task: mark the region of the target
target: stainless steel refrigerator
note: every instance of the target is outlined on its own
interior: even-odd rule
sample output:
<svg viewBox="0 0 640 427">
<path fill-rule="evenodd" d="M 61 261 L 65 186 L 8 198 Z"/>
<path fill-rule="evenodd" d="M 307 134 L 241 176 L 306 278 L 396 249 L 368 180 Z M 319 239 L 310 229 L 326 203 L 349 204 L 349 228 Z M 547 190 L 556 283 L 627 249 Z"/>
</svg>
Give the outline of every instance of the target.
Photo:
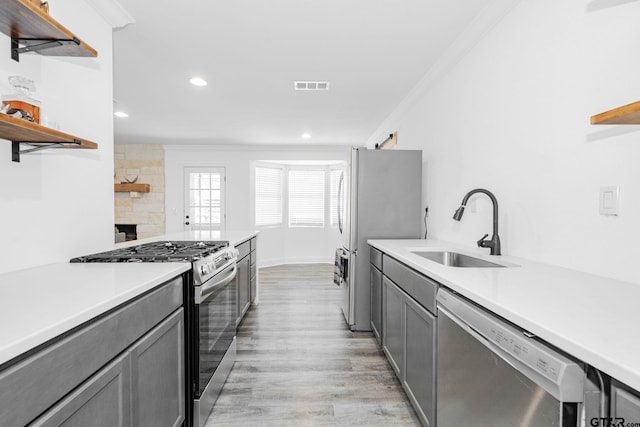
<svg viewBox="0 0 640 427">
<path fill-rule="evenodd" d="M 342 310 L 351 330 L 370 331 L 370 285 L 369 248 L 366 241 L 370 239 L 420 238 L 422 214 L 424 210 L 421 199 L 422 175 L 422 152 L 418 150 L 372 150 L 364 148 L 352 148 L 348 167 L 340 179 L 338 194 L 338 211 L 339 229 L 342 236 L 342 247 L 336 251 L 336 273 L 334 280 L 343 290 Z"/>
</svg>

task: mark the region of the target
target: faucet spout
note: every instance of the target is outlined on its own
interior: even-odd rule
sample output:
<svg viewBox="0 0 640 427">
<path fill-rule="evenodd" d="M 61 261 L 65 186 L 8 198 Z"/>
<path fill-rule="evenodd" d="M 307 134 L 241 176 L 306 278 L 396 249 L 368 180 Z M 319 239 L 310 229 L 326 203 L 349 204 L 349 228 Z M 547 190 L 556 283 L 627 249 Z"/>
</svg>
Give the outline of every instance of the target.
<svg viewBox="0 0 640 427">
<path fill-rule="evenodd" d="M 487 234 L 476 243 L 480 247 L 490 248 L 490 255 L 501 255 L 501 245 L 498 233 L 498 203 L 496 197 L 489 190 L 478 188 L 468 192 L 463 198 L 461 205 L 455 212 L 453 216 L 453 220 L 460 221 L 463 215 L 467 202 L 471 196 L 477 193 L 481 193 L 486 195 L 491 199 L 493 208 L 493 231 L 491 239 L 486 240 Z"/>
</svg>

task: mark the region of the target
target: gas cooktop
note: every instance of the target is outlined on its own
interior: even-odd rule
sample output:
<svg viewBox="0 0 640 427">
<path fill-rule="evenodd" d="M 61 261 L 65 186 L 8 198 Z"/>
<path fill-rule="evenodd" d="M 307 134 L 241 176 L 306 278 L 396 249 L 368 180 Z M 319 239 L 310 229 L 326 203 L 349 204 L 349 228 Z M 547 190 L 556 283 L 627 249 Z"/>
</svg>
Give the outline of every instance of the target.
<svg viewBox="0 0 640 427">
<path fill-rule="evenodd" d="M 198 260 L 215 253 L 229 246 L 227 241 L 159 241 L 94 254 L 74 258 L 69 261 L 75 263 L 102 262 L 189 262 Z"/>
</svg>

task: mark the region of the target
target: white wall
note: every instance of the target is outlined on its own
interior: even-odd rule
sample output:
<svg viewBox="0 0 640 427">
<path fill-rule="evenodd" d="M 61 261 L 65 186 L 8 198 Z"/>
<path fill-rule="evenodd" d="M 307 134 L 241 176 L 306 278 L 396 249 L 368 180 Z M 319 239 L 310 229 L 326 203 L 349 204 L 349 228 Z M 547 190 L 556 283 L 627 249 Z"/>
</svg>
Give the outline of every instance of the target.
<svg viewBox="0 0 640 427">
<path fill-rule="evenodd" d="M 429 230 L 431 237 L 471 245 L 491 229 L 491 204 L 483 195 L 477 198 L 477 213 L 467 212 L 459 224 L 450 218 L 466 192 L 476 187 L 484 187 L 494 192 L 499 201 L 503 253 L 633 282 L 640 283 L 640 271 L 637 267 L 637 243 L 640 236 L 640 126 L 591 126 L 588 121 L 591 115 L 638 100 L 640 93 L 640 25 L 640 3 L 614 0 L 520 1 L 488 35 L 442 77 L 423 85 L 379 130 L 378 135 L 398 130 L 400 149 L 419 148 L 423 150 L 424 170 L 424 203 L 430 207 Z M 605 217 L 598 214 L 599 188 L 613 185 L 620 185 L 621 211 L 619 217 Z"/>
<path fill-rule="evenodd" d="M 294 149 L 290 147 L 274 146 L 245 146 L 241 147 L 165 145 L 165 162 L 167 233 L 183 231 L 184 216 L 183 197 L 184 166 L 205 166 L 224 167 L 226 171 L 226 193 L 227 231 L 256 229 L 252 214 L 253 188 L 251 162 L 261 160 L 347 160 L 348 149 L 339 147 L 314 147 L 307 149 Z M 260 229 L 258 244 L 258 266 L 290 263 L 323 262 L 333 262 L 335 250 L 340 244 L 340 237 L 336 229 L 307 229 L 282 227 Z"/>
<path fill-rule="evenodd" d="M 19 63 L 10 59 L 10 38 L 0 34 L 0 93 L 9 93 L 8 75 L 18 74 L 36 80 L 36 99 L 41 100 L 41 118 L 47 117 L 59 123 L 61 131 L 96 142 L 100 147 L 96 150 L 50 150 L 23 156 L 21 164 L 11 162 L 11 142 L 0 139 L 0 221 L 2 225 L 0 251 L 0 273 L 58 261 L 67 261 L 70 257 L 104 249 L 113 242 L 113 153 L 112 88 L 112 28 L 87 3 L 75 1 L 71 2 L 52 2 L 50 15 L 98 51 L 98 58 L 45 57 L 37 54 L 22 54 Z"/>
</svg>

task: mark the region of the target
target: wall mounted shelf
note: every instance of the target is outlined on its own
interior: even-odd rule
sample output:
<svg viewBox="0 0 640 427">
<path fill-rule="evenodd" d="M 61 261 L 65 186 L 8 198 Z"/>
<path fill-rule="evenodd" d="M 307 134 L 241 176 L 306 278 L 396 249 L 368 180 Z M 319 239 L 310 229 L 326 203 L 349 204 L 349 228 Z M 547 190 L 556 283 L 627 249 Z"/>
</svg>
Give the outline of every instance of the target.
<svg viewBox="0 0 640 427">
<path fill-rule="evenodd" d="M 640 124 L 640 101 L 632 103 L 595 115 L 591 117 L 591 124 L 595 125 L 598 124 Z"/>
<path fill-rule="evenodd" d="M 114 192 L 135 192 L 146 193 L 150 192 L 150 184 L 136 184 L 127 183 L 123 184 L 114 184 Z"/>
<path fill-rule="evenodd" d="M 0 138 L 12 141 L 12 160 L 15 162 L 20 162 L 20 156 L 27 153 L 52 148 L 98 149 L 98 145 L 91 141 L 83 139 L 21 119 L 16 118 L 5 114 L 0 114 Z M 31 147 L 23 150 L 19 148 L 23 145 L 27 145 Z"/>
<path fill-rule="evenodd" d="M 0 7 L 0 31 L 12 38 L 11 55 L 14 60 L 19 61 L 19 54 L 35 51 L 43 55 L 56 56 L 97 57 L 97 51 L 77 37 L 70 31 L 28 0 L 2 0 Z"/>
</svg>

